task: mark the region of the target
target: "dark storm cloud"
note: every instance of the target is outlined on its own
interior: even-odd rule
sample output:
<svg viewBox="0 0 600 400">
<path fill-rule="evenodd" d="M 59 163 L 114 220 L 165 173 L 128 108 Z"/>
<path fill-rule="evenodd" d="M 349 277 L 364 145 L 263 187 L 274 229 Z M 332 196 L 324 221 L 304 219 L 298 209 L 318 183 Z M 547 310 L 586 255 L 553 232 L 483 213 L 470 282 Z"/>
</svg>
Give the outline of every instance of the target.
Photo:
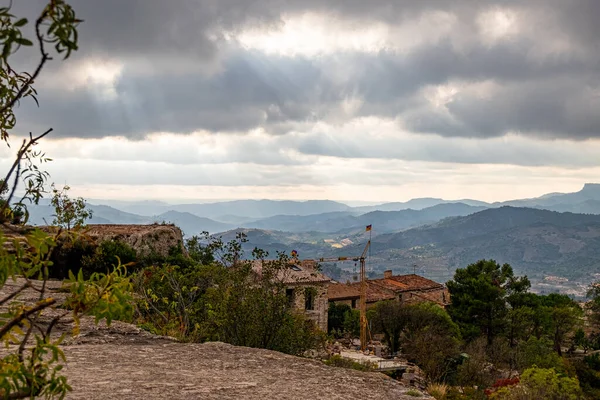
<svg viewBox="0 0 600 400">
<path fill-rule="evenodd" d="M 307 0 L 179 0 L 170 2 L 159 0 L 79 0 L 71 2 L 85 22 L 81 27 L 81 50 L 74 61 L 97 57 L 110 57 L 124 62 L 126 66 L 115 87 L 115 98 L 100 99 L 91 89 L 49 90 L 39 93 L 42 106 L 38 111 L 25 104 L 19 112 L 23 129 L 37 131 L 52 125 L 59 137 L 97 137 L 115 135 L 139 138 L 152 131 L 189 132 L 201 129 L 213 131 L 241 131 L 261 127 L 272 133 L 285 133 L 286 123 L 328 121 L 346 98 L 353 96 L 361 100 L 361 106 L 353 112 L 357 116 L 400 117 L 408 129 L 448 136 L 490 137 L 512 132 L 542 136 L 586 138 L 600 136 L 600 120 L 596 112 L 600 75 L 598 51 L 600 2 L 592 0 L 564 2 L 559 0 L 522 2 L 514 0 L 496 1 L 495 5 L 512 7 L 540 33 L 535 36 L 522 36 L 492 44 L 476 43 L 460 50 L 450 38 L 415 48 L 408 52 L 342 53 L 314 58 L 271 56 L 245 51 L 223 40 L 223 32 L 240 31 L 249 27 L 269 29 L 277 26 L 285 15 L 305 12 L 326 13 L 333 19 L 354 19 L 367 25 L 377 20 L 394 25 L 432 11 L 452 12 L 458 19 L 456 37 L 477 36 L 476 17 L 479 11 L 493 7 L 495 2 L 467 1 L 331 0 L 327 1 Z M 423 101 L 420 91 L 428 85 L 440 85 L 455 81 L 469 83 L 490 80 L 501 86 L 491 97 L 483 99 L 470 93 L 457 93 L 443 113 Z M 192 65 L 210 61 L 219 56 L 224 57 L 218 73 L 202 74 L 191 67 L 176 73 L 176 64 L 184 60 Z M 531 55 L 557 38 L 573 43 L 573 51 L 563 50 L 536 57 Z M 134 58 L 155 65 L 151 73 L 140 74 L 126 62 Z M 349 79 L 337 80 L 335 68 L 351 68 Z M 30 9 L 34 2 L 17 2 L 17 7 Z"/>
</svg>

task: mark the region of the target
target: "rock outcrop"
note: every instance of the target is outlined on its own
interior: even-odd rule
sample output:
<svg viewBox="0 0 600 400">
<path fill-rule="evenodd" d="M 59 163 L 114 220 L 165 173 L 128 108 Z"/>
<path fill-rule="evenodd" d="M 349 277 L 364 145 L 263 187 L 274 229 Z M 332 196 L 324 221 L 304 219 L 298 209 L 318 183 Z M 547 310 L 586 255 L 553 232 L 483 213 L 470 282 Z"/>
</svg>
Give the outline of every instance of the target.
<svg viewBox="0 0 600 400">
<path fill-rule="evenodd" d="M 67 362 L 65 372 L 74 391 L 66 397 L 70 399 L 194 399 L 247 400 L 284 399 L 294 400 L 311 399 L 385 399 L 406 400 L 415 398 L 407 393 L 411 389 L 380 373 L 369 373 L 327 366 L 318 361 L 295 357 L 272 351 L 234 346 L 217 342 L 201 344 L 168 343 L 144 345 L 126 344 L 83 345 L 64 346 Z M 424 394 L 421 399 L 432 399 Z"/>
<path fill-rule="evenodd" d="M 84 230 L 87 235 L 95 239 L 98 243 L 107 240 L 118 240 L 127 244 L 133 248 L 139 256 L 145 256 L 152 252 L 164 257 L 168 256 L 170 248 L 177 247 L 181 247 L 183 243 L 183 235 L 181 230 L 177 226 L 170 224 L 130 225 L 115 225 L 111 224 L 99 225 L 88 225 Z"/>
<path fill-rule="evenodd" d="M 152 252 L 160 256 L 164 257 L 168 256 L 171 248 L 176 247 L 180 247 L 184 253 L 183 243 L 183 235 L 181 229 L 174 225 L 169 224 L 129 225 L 105 224 L 100 224 L 96 225 L 89 225 L 80 230 L 82 234 L 86 235 L 92 239 L 97 243 L 108 240 L 119 240 L 131 246 L 136 252 L 138 256 L 146 256 Z M 25 235 L 35 228 L 30 226 L 14 226 L 0 225 L 0 232 L 5 236 L 6 240 L 4 246 L 8 248 L 12 248 L 12 243 L 14 239 L 25 243 Z M 49 233 L 54 233 L 58 231 L 58 228 L 49 226 L 37 227 Z"/>
<path fill-rule="evenodd" d="M 124 399 L 201 399 L 244 400 L 287 399 L 292 400 L 313 399 L 384 399 L 407 400 L 415 398 L 406 392 L 413 389 L 380 373 L 370 373 L 328 366 L 318 361 L 288 355 L 268 350 L 234 346 L 217 342 L 201 344 L 178 342 L 171 338 L 153 335 L 131 324 L 115 321 L 109 327 L 104 323 L 95 326 L 91 317 L 82 317 L 80 327 L 80 334 L 71 337 L 73 322 L 68 317 L 54 327 L 53 336 L 67 334 L 62 346 L 67 360 L 64 371 L 73 390 L 66 399 Z M 66 294 L 60 290 L 62 281 L 47 281 L 48 294 L 62 303 Z M 0 296 L 5 297 L 25 282 L 20 278 L 15 281 L 9 280 L 0 290 Z M 19 298 L 20 302 L 35 302 L 39 296 L 38 292 L 28 288 Z M 47 309 L 43 313 L 46 324 L 58 312 L 65 312 L 60 309 Z M 433 399 L 424 394 L 420 399 Z M 7 349 L 0 349 L 1 357 Z"/>
</svg>

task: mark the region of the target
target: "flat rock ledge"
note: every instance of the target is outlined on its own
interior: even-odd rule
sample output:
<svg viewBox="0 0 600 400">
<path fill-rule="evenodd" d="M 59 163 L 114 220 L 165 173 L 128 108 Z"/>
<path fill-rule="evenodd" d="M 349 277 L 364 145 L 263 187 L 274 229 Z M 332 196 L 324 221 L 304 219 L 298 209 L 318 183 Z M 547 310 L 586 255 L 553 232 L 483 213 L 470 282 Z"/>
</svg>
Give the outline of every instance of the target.
<svg viewBox="0 0 600 400">
<path fill-rule="evenodd" d="M 67 316 L 55 328 L 53 336 L 66 335 L 62 348 L 67 360 L 64 371 L 73 390 L 66 399 L 145 399 L 149 400 L 168 399 L 258 399 L 262 400 L 279 399 L 283 400 L 374 399 L 410 400 L 417 398 L 406 393 L 412 389 L 380 373 L 369 373 L 328 366 L 318 361 L 267 350 L 242 347 L 216 342 L 202 344 L 177 342 L 174 338 L 154 335 L 128 323 L 115 321 L 109 327 L 104 321 L 96 325 L 91 317 L 82 317 L 80 325 L 80 333 L 73 337 L 73 320 Z M 63 282 L 47 281 L 48 294 L 62 303 L 66 294 L 59 290 Z M 21 277 L 15 281 L 9 280 L 0 290 L 0 297 L 4 297 L 25 283 Z M 29 304 L 37 301 L 38 293 L 28 288 L 21 295 L 18 300 Z M 45 310 L 40 321 L 42 325 L 65 311 L 57 308 Z M 433 399 L 424 394 L 418 399 Z M 1 347 L 0 356 L 8 351 Z"/>
<path fill-rule="evenodd" d="M 327 366 L 317 361 L 291 356 L 272 351 L 234 346 L 218 342 L 199 344 L 164 342 L 151 344 L 99 344 L 69 345 L 64 347 L 67 360 L 65 371 L 73 390 L 66 398 L 71 399 L 186 399 L 287 399 L 291 400 L 304 399 L 416 399 L 406 393 L 411 389 L 380 373 L 367 373 L 346 369 Z M 419 399 L 432 399 L 425 394 Z"/>
</svg>

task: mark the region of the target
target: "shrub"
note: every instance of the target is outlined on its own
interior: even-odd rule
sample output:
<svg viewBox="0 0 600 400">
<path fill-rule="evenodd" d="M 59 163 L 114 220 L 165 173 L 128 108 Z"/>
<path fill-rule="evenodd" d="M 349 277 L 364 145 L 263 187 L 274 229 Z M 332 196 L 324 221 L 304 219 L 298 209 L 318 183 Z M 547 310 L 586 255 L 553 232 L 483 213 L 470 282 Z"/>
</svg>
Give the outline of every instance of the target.
<svg viewBox="0 0 600 400">
<path fill-rule="evenodd" d="M 555 400 L 577 400 L 582 398 L 582 392 L 577 379 L 558 374 L 553 368 L 548 369 L 532 367 L 524 371 L 522 375 L 520 384 L 512 386 L 504 386 L 489 394 L 489 399 L 504 400 L 536 400 L 540 399 Z"/>
<path fill-rule="evenodd" d="M 432 383 L 427 386 L 427 392 L 433 397 L 437 400 L 445 400 L 448 392 L 448 385 L 444 384 L 436 383 Z"/>
<path fill-rule="evenodd" d="M 135 250 L 125 243 L 118 240 L 109 240 L 101 242 L 96 248 L 93 255 L 89 256 L 84 256 L 81 261 L 81 264 L 84 274 L 90 275 L 95 272 L 104 272 L 109 271 L 120 262 L 123 265 L 131 266 L 134 264 L 137 258 Z"/>
<path fill-rule="evenodd" d="M 522 342 L 517 346 L 516 359 L 516 365 L 518 370 L 524 370 L 534 366 L 547 369 L 553 368 L 560 373 L 567 373 L 570 367 L 565 359 L 552 350 L 552 344 L 549 340 L 532 337 L 526 342 Z"/>
<path fill-rule="evenodd" d="M 413 389 L 411 389 L 406 392 L 406 395 L 414 397 L 422 397 L 423 395 L 420 391 Z"/>
<path fill-rule="evenodd" d="M 53 264 L 53 268 L 50 269 L 50 277 L 57 279 L 65 279 L 69 277 L 69 272 L 76 273 L 84 267 L 83 260 L 88 259 L 93 257 L 95 253 L 97 245 L 94 240 L 87 236 L 73 233 L 74 234 L 63 234 L 58 237 L 56 246 L 50 256 L 50 260 Z M 88 273 L 84 271 L 84 276 L 90 276 L 92 272 Z"/>
<path fill-rule="evenodd" d="M 208 265 L 196 264 L 194 268 L 166 265 L 147 267 L 135 274 L 135 291 L 139 294 L 138 321 L 153 332 L 177 337 L 182 340 L 191 341 L 217 340 L 235 345 L 270 349 L 301 356 L 306 351 L 320 346 L 324 340 L 324 333 L 320 332 L 313 322 L 290 308 L 283 284 L 270 279 L 277 274 L 263 267 L 263 275 L 257 277 L 253 274 L 249 263 L 227 268 L 221 264 L 213 263 Z"/>
<path fill-rule="evenodd" d="M 330 333 L 335 332 L 342 332 L 344 324 L 344 317 L 346 312 L 351 310 L 350 306 L 346 304 L 336 304 L 334 303 L 329 305 L 328 312 L 328 328 Z M 338 335 L 337 337 L 342 336 Z"/>
<path fill-rule="evenodd" d="M 583 391 L 591 398 L 600 398 L 600 354 L 597 353 L 587 356 L 575 363 L 576 373 Z"/>
<path fill-rule="evenodd" d="M 376 364 L 367 361 L 363 362 L 360 362 L 345 358 L 339 355 L 332 355 L 329 359 L 325 361 L 325 364 L 331 366 L 369 372 L 375 370 L 377 366 Z"/>
</svg>

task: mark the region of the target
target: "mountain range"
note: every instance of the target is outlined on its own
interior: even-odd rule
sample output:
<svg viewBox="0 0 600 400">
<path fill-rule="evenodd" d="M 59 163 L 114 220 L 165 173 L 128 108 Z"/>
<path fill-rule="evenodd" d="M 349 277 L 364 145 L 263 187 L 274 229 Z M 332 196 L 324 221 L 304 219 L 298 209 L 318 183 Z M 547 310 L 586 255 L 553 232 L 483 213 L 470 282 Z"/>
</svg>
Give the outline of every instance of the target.
<svg viewBox="0 0 600 400">
<path fill-rule="evenodd" d="M 527 274 L 539 288 L 553 276 L 569 280 L 568 290 L 582 291 L 582 286 L 597 278 L 595 274 L 600 270 L 600 228 L 600 184 L 586 184 L 580 191 L 573 193 L 552 193 L 535 198 L 489 203 L 467 199 L 456 201 L 432 198 L 423 198 L 377 205 L 353 207 L 334 201 L 303 201 L 244 200 L 210 203 L 196 203 L 173 205 L 161 202 L 89 201 L 89 208 L 94 212 L 90 223 L 145 224 L 155 222 L 172 222 L 179 226 L 187 237 L 207 231 L 228 241 L 240 232 L 246 233 L 248 241 L 243 248 L 250 251 L 256 246 L 273 253 L 297 250 L 303 258 L 334 256 L 355 256 L 361 254 L 367 238 L 364 226 L 373 225 L 369 263 L 374 275 L 390 267 L 398 273 L 408 273 L 418 270 L 421 274 L 440 281 L 451 279 L 455 269 L 481 258 L 491 258 L 510 263 L 518 272 Z M 53 208 L 46 202 L 30 208 L 30 223 L 40 225 L 52 220 Z"/>
<path fill-rule="evenodd" d="M 600 277 L 600 215 L 564 213 L 538 209 L 504 206 L 485 210 L 461 217 L 450 217 L 434 223 L 392 233 L 385 233 L 373 237 L 368 260 L 370 268 L 376 276 L 388 268 L 399 274 L 417 273 L 441 282 L 451 279 L 455 270 L 483 258 L 511 264 L 518 274 L 526 274 L 539 291 L 559 289 L 582 297 L 589 284 Z M 345 241 L 345 245 L 336 247 L 322 239 L 315 238 L 311 241 L 288 232 L 270 231 L 255 229 L 239 229 L 222 234 L 223 239 L 234 239 L 236 233 L 242 231 L 247 235 L 248 242 L 243 244 L 245 250 L 249 251 L 257 246 L 274 254 L 278 251 L 288 253 L 292 250 L 298 251 L 301 258 L 339 257 L 356 257 L 362 253 L 368 238 L 365 232 L 349 235 L 343 239 L 340 235 L 335 243 Z M 357 267 L 351 263 L 338 263 L 340 267 L 349 270 Z M 555 285 L 554 281 L 562 281 L 561 285 Z"/>
</svg>

